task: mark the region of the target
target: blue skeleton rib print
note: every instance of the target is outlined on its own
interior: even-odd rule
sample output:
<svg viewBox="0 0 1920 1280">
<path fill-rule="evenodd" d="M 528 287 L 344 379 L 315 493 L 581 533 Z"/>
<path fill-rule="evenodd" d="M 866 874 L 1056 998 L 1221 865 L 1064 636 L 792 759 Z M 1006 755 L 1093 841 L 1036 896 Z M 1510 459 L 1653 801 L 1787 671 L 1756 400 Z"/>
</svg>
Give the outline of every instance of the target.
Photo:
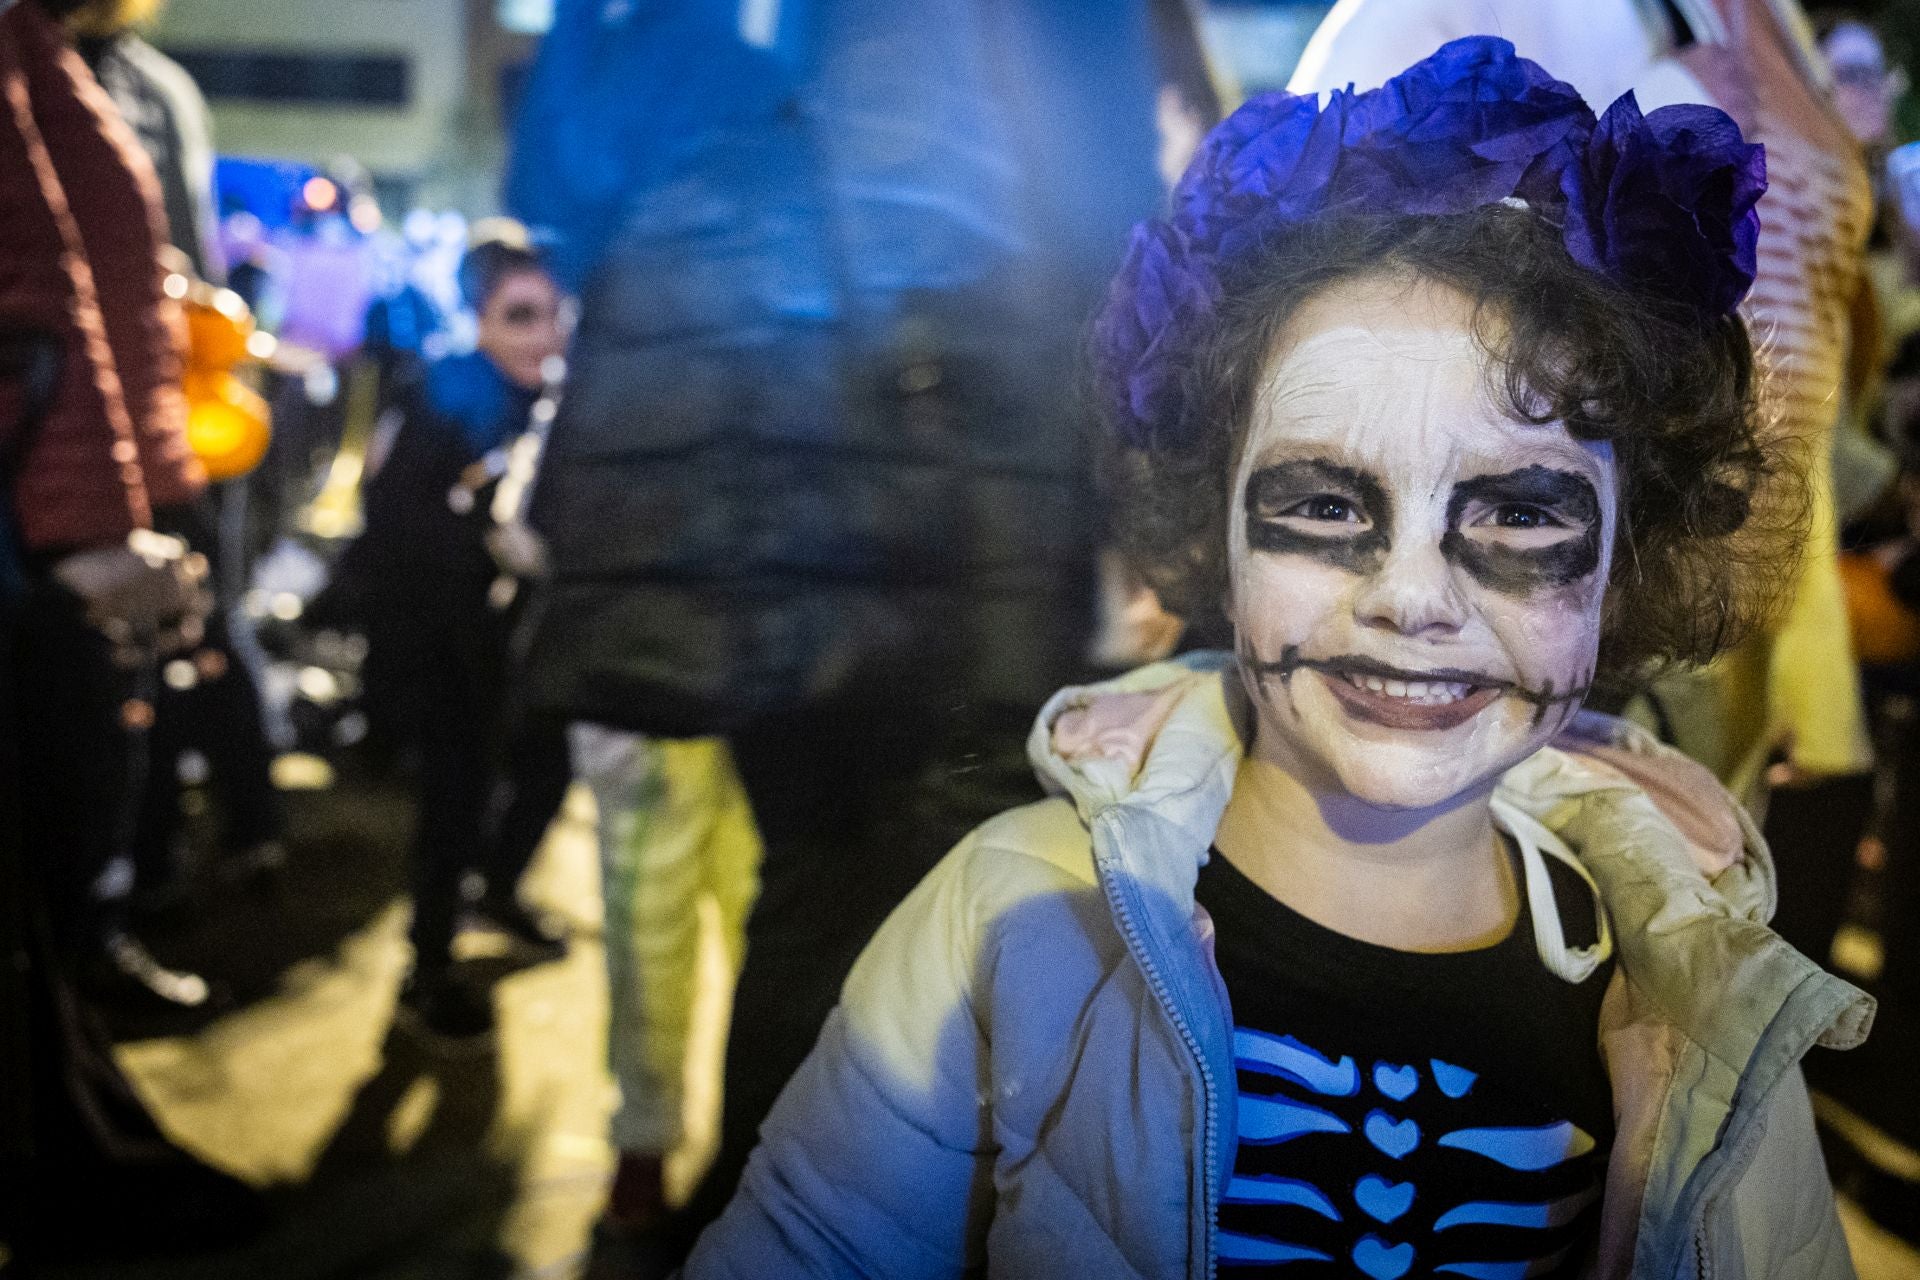
<svg viewBox="0 0 1920 1280">
<path fill-rule="evenodd" d="M 1541 1280 L 1578 1274 L 1596 1237 L 1604 1166 L 1613 1137 L 1611 1089 L 1598 1053 L 1598 1011 L 1612 968 L 1606 964 L 1576 983 L 1545 968 L 1524 920 L 1491 946 L 1451 953 L 1408 953 L 1346 937 L 1298 914 L 1216 854 L 1200 871 L 1195 897 L 1215 924 L 1215 959 L 1227 991 L 1234 1029 L 1236 1091 L 1228 1107 L 1236 1157 L 1218 1212 L 1218 1255 L 1222 1280 L 1279 1280 L 1322 1275 L 1387 1280 L 1465 1277 L 1469 1280 Z M 1576 946 L 1598 926 L 1590 910 L 1586 918 L 1563 918 L 1563 932 Z M 1555 885 L 1562 901 L 1584 902 L 1578 884 Z"/>
<path fill-rule="evenodd" d="M 1224 1266 L 1262 1268 L 1319 1262 L 1375 1280 L 1397 1280 L 1413 1274 L 1508 1280 L 1551 1274 L 1567 1260 L 1564 1228 L 1577 1221 L 1599 1197 L 1598 1171 L 1591 1167 L 1597 1141 L 1572 1122 L 1497 1124 L 1473 1101 L 1479 1073 L 1448 1061 L 1359 1063 L 1352 1055 L 1328 1056 L 1292 1037 L 1242 1027 L 1234 1033 L 1239 1076 L 1238 1133 L 1242 1156 L 1223 1197 L 1219 1257 Z M 1329 1177 L 1318 1170 L 1355 1167 L 1356 1161 L 1369 1170 L 1356 1178 Z M 1468 1238 L 1491 1255 L 1451 1247 L 1449 1236 Z M 1344 1147 L 1344 1159 L 1328 1160 L 1329 1143 Z M 1301 1176 L 1253 1170 L 1295 1167 Z M 1487 1168 L 1461 1170 L 1462 1155 Z M 1478 1198 L 1488 1189 L 1501 1191 L 1501 1198 Z M 1253 1148 L 1294 1148 L 1255 1154 Z"/>
</svg>

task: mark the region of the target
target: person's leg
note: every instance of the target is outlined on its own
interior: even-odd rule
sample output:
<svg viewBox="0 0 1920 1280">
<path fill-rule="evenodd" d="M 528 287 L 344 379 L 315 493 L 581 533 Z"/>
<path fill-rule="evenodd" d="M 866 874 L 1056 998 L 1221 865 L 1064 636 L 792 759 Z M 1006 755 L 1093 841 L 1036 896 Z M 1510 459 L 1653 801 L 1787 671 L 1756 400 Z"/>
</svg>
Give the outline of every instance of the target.
<svg viewBox="0 0 1920 1280">
<path fill-rule="evenodd" d="M 118 722 L 98 716 L 88 723 L 68 717 L 87 706 L 93 680 L 71 642 L 58 646 L 48 667 L 45 640 L 82 641 L 83 635 L 57 623 L 27 646 L 16 626 L 0 628 L 0 738 L 0 807 L 16 824 L 0 833 L 0 858 L 13 861 L 5 883 L 19 894 L 0 907 L 0 952 L 9 964 L 0 984 L 0 1162 L 0 1183 L 12 1197 L 0 1210 L 18 1266 L 31 1274 L 43 1251 L 63 1252 L 79 1240 L 152 1249 L 190 1245 L 198 1251 L 237 1243 L 265 1222 L 259 1197 L 239 1181 L 199 1163 L 164 1137 L 119 1067 L 102 1024 L 73 996 L 74 926 L 112 918 L 93 911 L 85 891 L 91 877 L 70 856 L 88 847 L 90 823 L 75 824 L 72 800 L 104 813 L 106 797 L 74 769 L 118 754 L 110 742 Z M 60 941 L 53 938 L 48 909 L 56 896 L 78 894 L 78 921 L 69 902 Z M 103 769 L 92 783 L 117 779 L 118 769 Z"/>
<path fill-rule="evenodd" d="M 686 1245 L 729 1201 L 765 1118 L 785 1084 L 811 1049 L 854 960 L 886 915 L 931 865 L 917 846 L 875 844 L 876 831 L 898 832 L 916 779 L 937 746 L 910 701 L 842 701 L 768 718 L 729 740 L 762 845 L 759 895 L 747 919 L 745 959 L 735 993 L 724 1067 L 723 1110 L 716 1158 L 681 1217 L 680 1233 Z"/>
<path fill-rule="evenodd" d="M 627 1052 L 645 1052 L 648 1076 L 669 1086 L 660 1091 L 662 1120 L 670 1120 L 675 1144 L 684 1120 L 683 1088 L 694 1004 L 699 985 L 699 908 L 703 897 L 715 895 L 730 966 L 736 973 L 743 948 L 743 923 L 757 887 L 758 838 L 725 743 L 715 738 L 658 740 L 657 789 L 630 834 L 632 852 L 629 945 L 648 1032 L 629 1041 Z M 645 1116 L 636 1131 L 616 1117 L 615 1134 L 623 1150 L 635 1149 L 646 1128 Z"/>
<path fill-rule="evenodd" d="M 461 899 L 462 879 L 480 850 L 490 775 L 485 694 L 457 647 L 449 644 L 419 666 L 423 676 L 418 799 L 412 863 L 413 917 L 410 933 L 416 973 L 447 970 Z"/>
<path fill-rule="evenodd" d="M 517 903 L 517 888 L 563 804 L 573 778 L 566 723 L 541 716 L 523 721 L 508 738 L 499 782 L 495 789 L 493 818 L 482 872 L 487 884 L 481 908 L 517 934 L 539 923 Z M 538 940 L 553 941 L 541 934 Z"/>
<path fill-rule="evenodd" d="M 704 767 L 711 782 L 713 815 L 703 855 L 705 883 L 716 904 L 719 930 L 728 965 L 729 981 L 737 981 L 746 946 L 746 922 L 760 889 L 761 842 L 750 805 L 727 743 L 721 739 L 703 739 L 691 741 L 710 757 Z"/>
<path fill-rule="evenodd" d="M 595 725 L 575 725 L 572 732 L 576 769 L 592 790 L 598 807 L 609 993 L 609 1061 L 621 1094 L 609 1135 L 624 1161 L 644 1161 L 654 1174 L 650 1187 L 626 1186 L 614 1213 L 636 1227 L 645 1210 L 659 1211 L 658 1162 L 682 1137 L 685 1059 L 698 950 L 698 903 L 704 879 L 703 855 L 713 823 L 711 756 L 696 743 L 657 741 Z"/>
<path fill-rule="evenodd" d="M 38 877 L 49 893 L 49 915 L 57 942 L 69 963 L 93 952 L 124 923 L 125 882 L 131 879 L 125 854 L 144 739 L 140 674 L 115 665 L 107 640 L 87 624 L 80 601 L 47 579 L 34 583 L 22 612 L 18 651 L 21 731 L 28 748 L 22 755 L 23 789 L 36 800 L 23 811 L 28 826 L 26 846 L 45 859 Z"/>
<path fill-rule="evenodd" d="M 885 918 L 967 831 L 997 813 L 1042 796 L 1024 756 L 1030 708 L 957 706 L 955 701 L 880 693 L 773 718 L 730 740 L 762 849 L 759 896 L 747 920 L 745 960 L 735 994 L 725 1065 L 723 1113 L 717 1157 L 677 1223 L 676 1244 L 686 1248 L 730 1200 L 764 1119 L 788 1080 L 811 1050 L 854 962 Z"/>
<path fill-rule="evenodd" d="M 163 966 L 128 929 L 128 897 L 134 881 L 130 852 L 154 694 L 151 663 L 132 668 L 117 664 L 106 640 L 86 620 L 79 600 L 44 578 L 33 586 L 23 612 L 18 652 L 21 675 L 20 722 L 25 740 L 34 744 L 23 762 L 23 783 L 34 802 L 27 806 L 27 844 L 44 863 L 37 867 L 60 962 L 100 998 L 187 1007 L 203 1006 L 214 993 L 201 976 Z"/>
<path fill-rule="evenodd" d="M 202 731 L 198 746 L 208 758 L 212 781 L 222 810 L 222 853 L 248 861 L 243 870 L 269 870 L 285 828 L 284 804 L 270 774 L 274 752 L 266 730 L 264 704 L 255 673 L 245 648 L 234 640 L 230 616 L 218 611 L 209 621 L 207 639 L 196 658 L 200 671 L 198 728 Z"/>
<path fill-rule="evenodd" d="M 411 866 L 413 914 L 410 936 L 414 951 L 414 967 L 401 993 L 401 1010 L 427 1032 L 457 1040 L 487 1035 L 494 1027 L 492 992 L 469 982 L 453 964 L 452 945 L 462 901 L 463 881 L 479 850 L 492 761 L 489 747 L 490 705 L 486 691 L 476 686 L 475 671 L 454 652 L 444 650 L 426 667 L 428 688 L 423 690 L 417 815 Z"/>
<path fill-rule="evenodd" d="M 281 801 L 271 779 L 272 750 L 266 733 L 263 702 L 247 653 L 234 641 L 234 623 L 228 612 L 225 553 L 211 496 L 197 503 L 156 512 L 156 528 L 181 538 L 208 557 L 216 601 L 199 644 L 176 660 L 192 668 L 173 667 L 191 683 L 178 687 L 164 680 L 157 706 L 137 857 L 160 874 L 159 859 L 171 857 L 179 817 L 178 760 L 183 751 L 193 749 L 205 757 L 222 816 L 222 852 L 230 856 L 274 862 L 285 824 Z"/>
<path fill-rule="evenodd" d="M 716 905 L 716 922 L 725 958 L 725 979 L 736 1000 L 747 944 L 747 923 L 761 889 L 762 841 L 728 744 L 722 739 L 699 739 L 680 744 L 684 749 L 701 757 L 692 763 L 706 780 L 711 818 L 701 856 L 704 888 Z M 668 1252 L 683 1252 L 704 1222 L 702 1202 L 696 1201 L 666 1235 Z M 723 1092 L 721 1118 L 724 1126 L 729 1101 Z M 705 1192 L 706 1200 L 717 1198 L 717 1189 Z"/>
<path fill-rule="evenodd" d="M 1892 811 L 1885 824 L 1887 855 L 1883 894 L 1884 908 L 1884 960 L 1879 990 L 1885 1000 L 1916 1016 L 1920 1016 L 1920 869 L 1920 713 L 1904 716 L 1889 735 Z"/>
<path fill-rule="evenodd" d="M 147 760 L 137 805 L 131 849 L 136 901 L 143 910 L 163 905 L 178 898 L 183 883 L 177 848 L 181 824 L 180 758 L 186 746 L 188 720 L 195 714 L 190 692 L 169 688 L 163 678 L 156 690 L 153 724 L 147 735 Z"/>
</svg>

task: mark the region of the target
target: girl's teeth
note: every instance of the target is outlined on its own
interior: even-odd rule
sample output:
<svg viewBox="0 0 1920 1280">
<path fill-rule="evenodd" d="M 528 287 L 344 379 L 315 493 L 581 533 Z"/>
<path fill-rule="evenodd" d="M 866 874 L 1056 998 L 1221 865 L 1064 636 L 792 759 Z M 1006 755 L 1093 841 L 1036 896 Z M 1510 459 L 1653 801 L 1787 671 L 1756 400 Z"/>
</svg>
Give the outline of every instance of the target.
<svg viewBox="0 0 1920 1280">
<path fill-rule="evenodd" d="M 1449 703 L 1463 699 L 1470 693 L 1472 685 L 1454 682 L 1404 681 L 1371 676 L 1347 675 L 1347 681 L 1357 687 L 1380 695 L 1435 705 Z"/>
</svg>

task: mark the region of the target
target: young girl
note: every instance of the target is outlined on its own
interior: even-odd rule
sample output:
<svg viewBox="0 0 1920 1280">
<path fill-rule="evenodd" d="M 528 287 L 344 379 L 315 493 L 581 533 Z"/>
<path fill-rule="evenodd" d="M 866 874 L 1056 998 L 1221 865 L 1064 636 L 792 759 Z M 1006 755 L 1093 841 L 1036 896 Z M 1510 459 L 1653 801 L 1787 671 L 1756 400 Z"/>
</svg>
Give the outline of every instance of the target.
<svg viewBox="0 0 1920 1280">
<path fill-rule="evenodd" d="M 690 1259 L 689 1276 L 1263 1276 L 1849 1276 L 1850 1271 L 1797 1062 L 1811 1046 L 1857 1044 L 1872 1006 L 1770 934 L 1771 869 L 1752 827 L 1705 770 L 1580 705 L 1595 684 L 1714 656 L 1761 614 L 1794 530 L 1793 477 L 1758 426 L 1751 347 L 1734 309 L 1752 280 L 1763 157 L 1718 110 L 1680 106 L 1643 117 L 1629 95 L 1601 117 L 1502 40 L 1452 43 L 1376 92 L 1254 99 L 1216 130 L 1176 193 L 1172 218 L 1140 227 L 1096 336 L 1122 534 L 1164 600 L 1187 615 L 1223 608 L 1237 652 L 1194 656 L 1057 696 L 1041 714 L 1030 752 L 1058 798 L 1004 815 L 972 834 L 892 917 L 854 971 L 820 1042 L 768 1122 L 738 1198 Z"/>
</svg>

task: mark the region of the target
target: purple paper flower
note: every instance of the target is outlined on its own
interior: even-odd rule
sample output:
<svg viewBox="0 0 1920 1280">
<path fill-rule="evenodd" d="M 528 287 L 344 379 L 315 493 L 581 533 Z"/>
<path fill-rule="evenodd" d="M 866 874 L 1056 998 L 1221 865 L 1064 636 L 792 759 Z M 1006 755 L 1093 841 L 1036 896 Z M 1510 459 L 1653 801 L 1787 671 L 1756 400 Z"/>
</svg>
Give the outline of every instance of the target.
<svg viewBox="0 0 1920 1280">
<path fill-rule="evenodd" d="M 1170 223 L 1152 219 L 1135 227 L 1128 252 L 1094 328 L 1093 347 L 1103 391 L 1114 409 L 1114 426 L 1135 447 L 1150 448 L 1186 442 L 1188 435 L 1179 383 L 1183 348 L 1218 300 L 1219 290 L 1214 274 L 1196 259 L 1186 235 Z"/>
<path fill-rule="evenodd" d="M 1767 185 L 1764 148 L 1746 143 L 1734 121 L 1716 108 L 1696 105 L 1668 106 L 1643 116 L 1631 92 L 1615 102 L 1599 122 L 1580 164 L 1564 171 L 1561 184 L 1568 200 L 1564 238 L 1569 252 L 1580 264 L 1627 286 L 1684 300 L 1708 314 L 1725 314 L 1736 307 L 1754 281 L 1759 223 L 1757 204 Z"/>
<path fill-rule="evenodd" d="M 1573 160 L 1594 126 L 1594 116 L 1577 92 L 1516 52 L 1506 40 L 1477 37 L 1455 40 L 1374 91 L 1356 98 L 1346 120 L 1334 204 L 1408 214 L 1441 215 L 1462 212 L 1515 195 L 1536 205 L 1558 203 L 1558 171 Z"/>
</svg>

